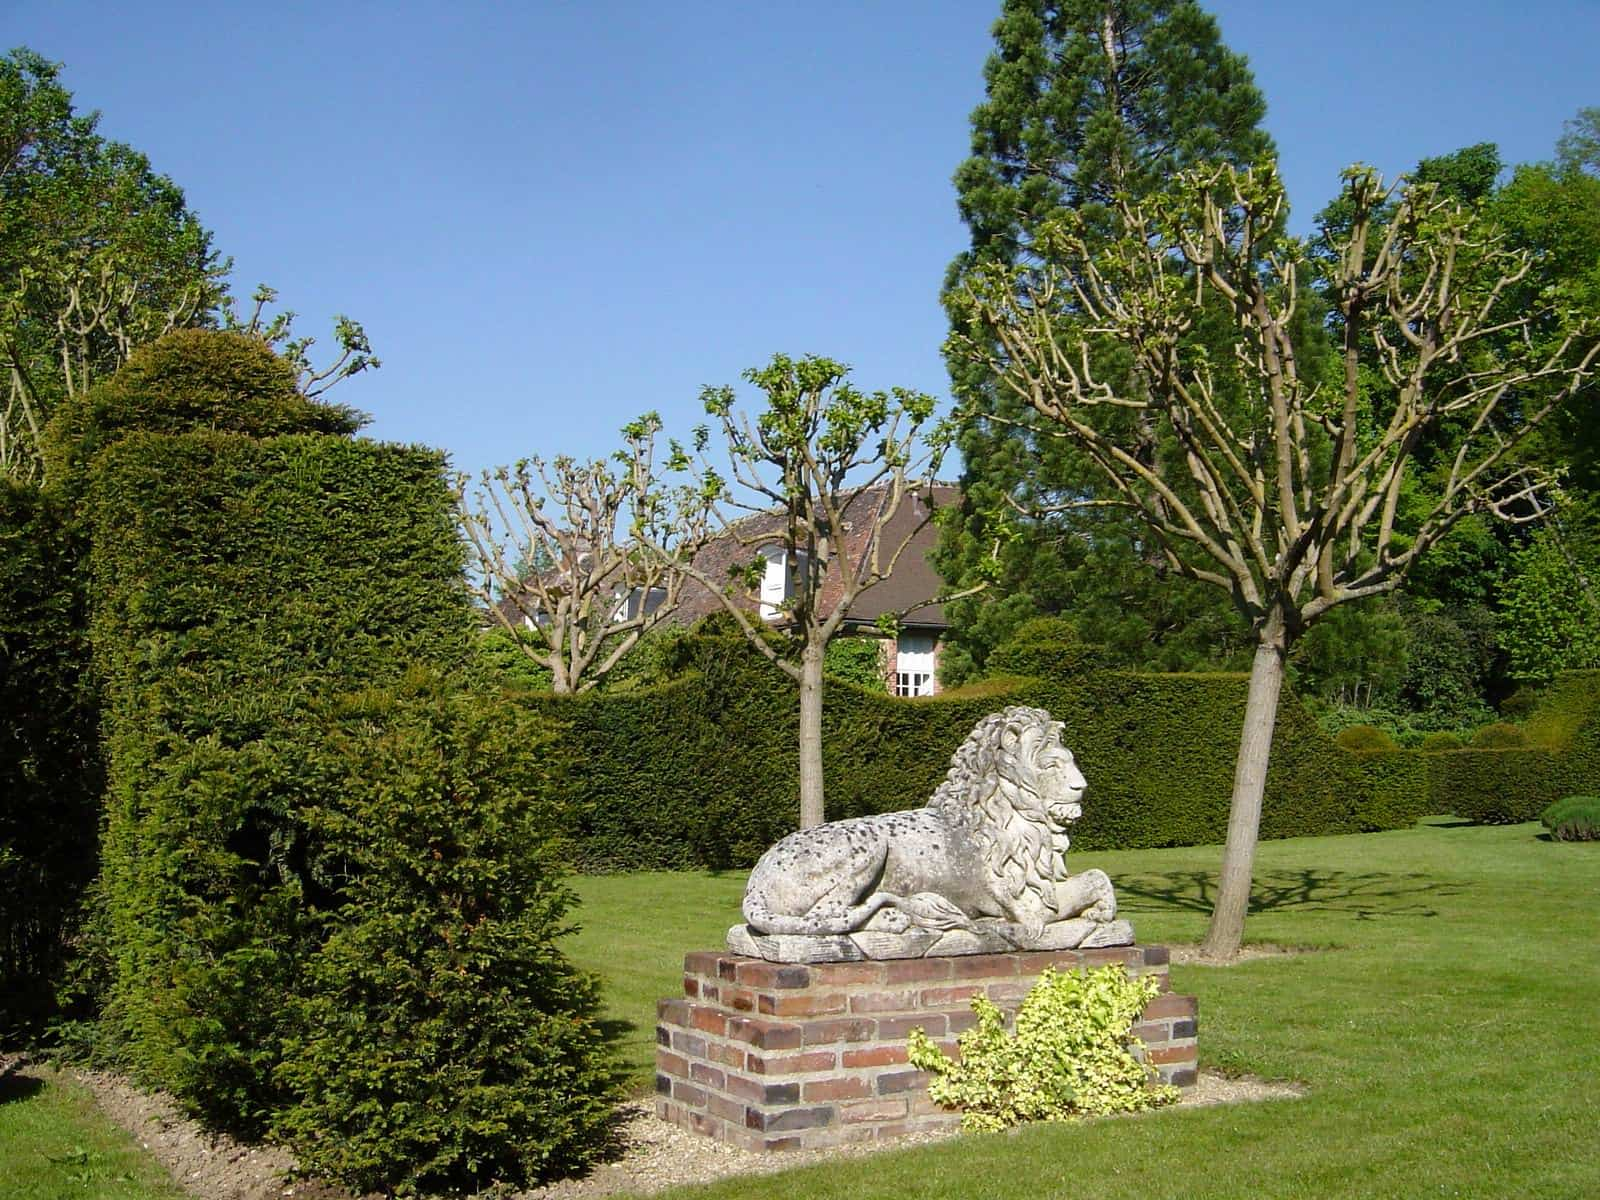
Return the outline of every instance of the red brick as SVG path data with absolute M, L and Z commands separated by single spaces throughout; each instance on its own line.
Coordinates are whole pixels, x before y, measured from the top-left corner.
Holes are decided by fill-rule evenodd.
M 707 1098 L 707 1110 L 713 1115 L 742 1128 L 746 1118 L 746 1106 L 742 1103 L 711 1092 Z
M 858 1077 L 837 1077 L 812 1080 L 803 1084 L 801 1094 L 804 1101 L 853 1100 L 868 1097 L 872 1094 L 866 1078 Z
M 738 983 L 758 988 L 791 990 L 805 988 L 811 985 L 811 971 L 806 965 L 771 963 L 760 960 L 738 960 L 736 978 Z
M 674 1081 L 672 1088 L 672 1098 L 678 1101 L 695 1108 L 703 1108 L 706 1101 L 706 1092 L 701 1088 L 682 1081 Z
M 715 951 L 703 951 L 688 953 L 684 959 L 683 969 L 685 973 L 702 975 L 713 978 L 717 978 L 719 963 L 724 956 Z
M 720 1138 L 724 1136 L 724 1124 L 720 1119 L 705 1112 L 689 1112 L 688 1117 L 691 1127 L 703 1135 L 715 1138 Z
M 1172 1036 L 1171 1027 L 1166 1021 L 1142 1023 L 1132 1027 L 1131 1034 L 1146 1043 L 1155 1043 L 1166 1042 Z
M 786 1151 L 803 1149 L 805 1144 L 801 1136 L 787 1136 L 771 1137 L 759 1136 L 750 1138 L 746 1144 L 748 1148 L 764 1152 Z
M 884 981 L 890 984 L 897 983 L 949 979 L 952 974 L 951 960 L 948 956 L 935 958 L 891 960 L 885 963 Z
M 756 993 L 744 988 L 725 989 L 720 999 L 724 1005 L 737 1011 L 746 1012 L 753 1012 L 756 1007 Z
M 798 1054 L 771 1056 L 760 1056 L 753 1052 L 747 1056 L 747 1069 L 754 1074 L 777 1075 L 801 1074 L 835 1069 L 838 1057 L 834 1051 L 810 1051 Z
M 967 1003 L 975 996 L 982 994 L 983 989 L 976 985 L 970 984 L 952 987 L 927 989 L 921 992 L 919 998 L 920 1005 L 925 1008 L 947 1007 Z
M 692 1006 L 689 1023 L 691 1027 L 718 1036 L 724 1036 L 727 1032 L 728 1018 L 716 1010 L 701 1006 Z
M 718 956 L 716 973 L 718 978 L 722 980 L 733 981 L 736 977 L 737 968 L 744 960 L 736 957 L 724 956 Z
M 917 993 L 913 991 L 896 991 L 892 992 L 871 992 L 861 993 L 850 997 L 850 1012 L 857 1013 L 904 1012 L 917 1007 Z
M 877 984 L 882 982 L 884 975 L 884 963 L 875 961 L 864 962 L 812 964 L 811 969 L 814 984 L 834 987 Z
M 720 1000 L 721 984 L 703 980 L 699 989 L 699 997 L 702 1001 L 715 1003 Z
M 794 1023 L 778 1022 L 757 1018 L 734 1017 L 728 1020 L 727 1036 L 737 1041 L 741 1041 L 765 1050 L 799 1049 L 803 1043 L 802 1026 Z
M 848 1124 L 889 1121 L 906 1118 L 908 1110 L 907 1098 L 902 1097 L 895 1098 L 880 1098 L 854 1103 L 841 1104 L 838 1108 L 841 1121 Z
M 671 1036 L 671 1048 L 689 1057 L 705 1057 L 707 1053 L 707 1042 L 703 1037 L 681 1030 L 673 1030 Z
M 1076 951 L 1043 951 L 1016 955 L 1019 973 L 1032 976 L 1040 974 L 1047 968 L 1062 972 L 1078 970 L 1083 964 L 1083 955 Z
M 840 1042 L 863 1041 L 875 1036 L 878 1024 L 870 1018 L 840 1019 L 808 1022 L 801 1026 L 803 1044 L 808 1046 Z
M 824 1126 L 832 1123 L 837 1111 L 831 1106 L 819 1106 L 808 1108 L 792 1108 L 774 1113 L 765 1113 L 752 1109 L 747 1111 L 746 1126 L 765 1132 L 799 1130 Z
M 690 975 L 685 975 L 683 979 L 683 989 L 687 997 L 694 998 L 698 998 L 700 993 L 700 981 L 696 976 Z
M 911 1028 L 919 1028 L 932 1037 L 943 1036 L 951 1027 L 949 1023 L 955 1016 L 973 1016 L 969 1013 L 961 1014 L 926 1013 L 913 1015 L 878 1018 L 878 1032 L 880 1039 L 886 1042 L 908 1038 Z
M 878 1067 L 902 1064 L 908 1062 L 908 1052 L 904 1045 L 881 1045 L 865 1049 L 845 1051 L 841 1057 L 841 1065 L 846 1068 Z
M 1020 980 L 1013 982 L 990 984 L 985 989 L 989 999 L 1000 1006 L 1015 1007 L 1025 998 L 1034 985 L 1032 980 Z
M 1164 1017 L 1191 1018 L 1197 1016 L 1197 999 L 1193 996 L 1176 994 L 1168 992 L 1158 996 L 1149 1002 L 1142 1015 L 1142 1019 L 1149 1020 Z
M 689 1077 L 693 1081 L 708 1087 L 720 1089 L 724 1086 L 725 1076 L 723 1071 L 706 1063 L 697 1062 L 690 1065 Z
M 688 1026 L 690 1006 L 687 1001 L 679 999 L 662 999 L 657 1002 L 657 1018 L 660 1023 Z
M 1116 963 L 1131 967 L 1142 967 L 1145 963 L 1145 952 L 1135 946 L 1098 948 L 1080 952 L 1083 957 L 1084 966 L 1092 969 Z
M 842 993 L 819 993 L 815 991 L 808 991 L 799 994 L 783 996 L 776 996 L 763 993 L 758 995 L 759 1011 L 764 1015 L 787 1016 L 808 1016 L 841 1013 L 846 1010 L 847 997 Z
M 1170 963 L 1170 951 L 1168 947 L 1162 946 L 1149 946 L 1144 948 L 1144 961 L 1147 966 L 1163 965 Z
M 1193 1044 L 1153 1048 L 1148 1051 L 1148 1060 L 1151 1064 L 1156 1065 L 1190 1062 L 1197 1062 L 1197 1046 Z
M 973 1027 L 978 1023 L 977 1015 L 971 1011 L 950 1013 L 947 1018 L 947 1031 L 951 1034 L 958 1034 L 964 1032 Z M 932 1029 L 927 1031 L 932 1035 Z
M 657 1070 L 676 1077 L 686 1079 L 690 1078 L 689 1062 L 683 1057 L 663 1050 L 658 1050 L 656 1057 Z
M 1185 1088 L 1194 1086 L 1197 1082 L 1197 1070 L 1192 1066 L 1183 1066 L 1175 1067 L 1169 1066 L 1160 1068 L 1159 1074 L 1162 1081 L 1178 1088 Z
M 909 1091 L 921 1091 L 926 1089 L 929 1077 L 924 1071 L 914 1069 L 905 1071 L 880 1074 L 876 1080 L 876 1090 L 881 1095 L 889 1095 Z
M 953 978 L 958 979 L 986 979 L 1015 977 L 1018 973 L 1018 964 L 1015 955 L 973 955 L 953 958 Z

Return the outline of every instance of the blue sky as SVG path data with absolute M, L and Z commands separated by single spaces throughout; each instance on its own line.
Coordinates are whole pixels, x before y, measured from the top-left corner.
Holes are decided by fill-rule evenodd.
M 0 0 L 2 38 L 66 63 L 64 80 L 83 110 L 101 109 L 103 134 L 134 144 L 179 183 L 236 268 L 236 292 L 271 282 L 306 332 L 326 334 L 337 311 L 364 321 L 385 366 L 333 394 L 373 414 L 372 436 L 443 446 L 460 468 L 475 469 L 534 453 L 605 454 L 628 418 L 655 408 L 677 432 L 698 422 L 701 385 L 728 383 L 775 352 L 826 354 L 852 364 L 861 387 L 907 386 L 946 396 L 938 289 L 946 263 L 966 242 L 949 179 L 964 154 L 999 0 L 815 0 L 809 3 L 283 3 L 267 6 Z M 1563 121 L 1599 101 L 1600 0 L 1311 4 L 1232 0 L 1211 5 L 1230 47 L 1247 55 L 1266 99 L 1299 227 L 1333 194 L 1341 167 L 1360 159 L 1391 173 L 1469 143 L 1494 140 L 1509 163 L 1549 158 Z

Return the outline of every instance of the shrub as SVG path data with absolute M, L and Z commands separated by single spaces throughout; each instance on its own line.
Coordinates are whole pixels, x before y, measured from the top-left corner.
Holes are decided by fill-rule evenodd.
M 969 1131 L 995 1131 L 1025 1122 L 1138 1111 L 1176 1100 L 1176 1088 L 1152 1084 L 1152 1072 L 1132 1051 L 1143 1046 L 1131 1033 L 1133 1023 L 1160 988 L 1152 977 L 1129 977 L 1121 966 L 1112 965 L 1093 971 L 1059 973 L 1047 968 L 1017 1011 L 1014 1036 L 1007 1033 L 1003 1013 L 982 995 L 971 1001 L 979 1022 L 959 1036 L 960 1060 L 954 1062 L 919 1029 L 911 1030 L 908 1053 L 911 1064 L 934 1075 L 928 1093 L 937 1104 L 962 1109 L 962 1126 Z
M 415 662 L 461 667 L 470 625 L 442 457 L 432 452 L 323 436 L 293 436 L 263 442 L 234 434 L 135 435 L 123 436 L 96 459 L 92 490 L 93 642 L 97 673 L 105 683 L 105 746 L 109 773 L 102 886 L 112 978 L 101 1023 L 105 1040 L 125 1066 L 216 1124 L 255 1134 L 287 1099 L 274 1076 L 305 956 L 321 934 L 311 910 L 330 897 L 306 864 L 306 833 L 296 813 L 319 782 L 306 776 L 317 736 L 314 703 L 329 695 L 395 679 Z
M 1472 736 L 1471 744 L 1474 748 L 1485 749 L 1517 749 L 1527 747 L 1528 740 L 1524 730 L 1519 726 L 1504 722 L 1496 722 L 1479 728 Z
M 1072 676 L 1088 669 L 1096 663 L 1097 655 L 1093 648 L 1084 644 L 1071 623 L 1060 617 L 1045 616 L 1026 620 L 987 658 L 986 671 L 991 675 L 1061 678 Z
M 372 690 L 328 704 L 323 735 L 313 749 L 322 784 L 299 815 L 307 831 L 309 869 L 334 889 L 335 906 L 318 914 L 325 938 L 305 965 L 277 1078 L 291 1100 L 274 1124 L 307 1166 L 363 1192 L 475 1190 L 491 1182 L 519 1186 L 575 1170 L 593 1159 L 609 1123 L 615 1069 L 600 1033 L 597 981 L 574 968 L 557 948 L 575 897 L 558 881 L 568 817 L 559 799 L 557 741 L 549 725 L 518 720 L 505 701 L 451 690 L 433 673 L 414 670 L 398 688 Z
M 1368 752 L 1393 751 L 1399 748 L 1394 739 L 1386 732 L 1373 725 L 1351 725 L 1341 730 L 1334 739 L 1336 744 L 1342 749 L 1353 752 Z
M 1458 750 L 1463 748 L 1464 743 L 1460 737 L 1455 734 L 1447 732 L 1437 732 L 1426 735 L 1417 749 L 1427 753 Z
M 0 1041 L 52 1015 L 52 995 L 65 962 L 80 899 L 96 868 L 101 774 L 96 746 L 97 711 L 85 668 L 89 653 L 82 608 L 78 546 L 58 506 L 35 489 L 0 480 Z
M 1556 840 L 1569 841 L 1600 841 L 1600 796 L 1567 796 L 1543 811 L 1540 819 Z
M 868 691 L 883 693 L 888 691 L 884 660 L 884 644 L 882 639 L 870 637 L 839 637 L 829 642 L 825 649 L 824 671 L 831 679 L 849 683 Z

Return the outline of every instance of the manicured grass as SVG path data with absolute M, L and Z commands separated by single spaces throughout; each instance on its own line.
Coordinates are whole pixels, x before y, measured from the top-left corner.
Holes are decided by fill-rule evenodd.
M 1324 948 L 1325 952 L 1260 960 L 1229 968 L 1174 967 L 1174 987 L 1200 996 L 1202 1066 L 1303 1082 L 1311 1093 L 1301 1100 L 1166 1112 L 1078 1126 L 1042 1126 L 799 1170 L 780 1179 L 735 1179 L 687 1194 L 721 1197 L 787 1194 L 855 1200 L 865 1197 L 1206 1197 L 1455 1196 L 1563 1198 L 1600 1195 L 1600 1155 L 1594 1151 L 1595 1116 L 1600 1112 L 1600 916 L 1600 844 L 1544 841 L 1539 826 L 1469 827 L 1438 821 L 1401 832 L 1263 843 L 1248 939 Z M 717 947 L 736 914 L 743 873 L 718 876 L 660 874 L 578 880 L 585 930 L 569 943 L 575 957 L 607 977 L 612 1017 L 631 1026 L 622 1045 L 636 1084 L 648 1080 L 655 999 L 679 994 L 682 952 Z M 1110 873 L 1142 942 L 1195 941 L 1203 934 L 1219 853 L 1216 847 L 1073 855 L 1074 870 L 1098 865 Z
M 0 1195 L 9 1200 L 65 1200 L 83 1198 L 97 1200 L 178 1200 L 185 1194 L 172 1184 L 164 1170 L 125 1133 L 100 1114 L 90 1093 L 69 1079 L 48 1071 L 39 1079 L 13 1076 L 0 1080 Z

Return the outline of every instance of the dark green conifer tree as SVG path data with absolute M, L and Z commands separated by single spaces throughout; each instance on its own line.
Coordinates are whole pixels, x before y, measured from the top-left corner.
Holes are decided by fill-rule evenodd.
M 1210 158 L 1244 165 L 1272 152 L 1271 138 L 1258 127 L 1266 108 L 1243 57 L 1226 49 L 1214 19 L 1189 0 L 1004 0 L 985 74 L 987 98 L 972 114 L 972 155 L 955 174 L 960 212 L 971 232 L 971 246 L 951 263 L 944 293 L 950 297 L 972 270 L 984 262 L 1024 263 L 1038 223 L 1065 208 L 1099 214 L 1118 191 L 1147 194 L 1178 169 Z M 1018 624 L 1041 612 L 1072 617 L 1085 641 L 1105 643 L 1118 663 L 1170 668 L 1247 662 L 1249 652 L 1225 599 L 1148 569 L 1138 533 L 1111 510 L 1081 507 L 1098 485 L 1063 443 L 1037 432 L 1024 404 L 998 390 L 986 372 L 951 358 L 954 391 L 967 410 L 981 414 L 961 435 L 968 503 L 944 537 L 939 563 L 947 579 L 967 586 L 997 538 L 1003 540 L 999 577 L 988 591 L 949 606 L 955 628 L 945 663 L 954 681 L 974 672 Z

